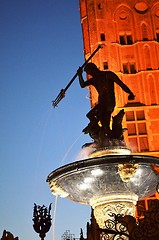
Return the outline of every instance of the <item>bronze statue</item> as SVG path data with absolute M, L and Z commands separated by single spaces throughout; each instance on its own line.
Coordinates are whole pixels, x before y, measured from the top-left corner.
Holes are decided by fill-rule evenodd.
M 82 130 L 85 134 L 88 133 L 93 138 L 95 142 L 99 142 L 99 146 L 104 139 L 116 139 L 114 138 L 121 139 L 122 137 L 122 132 L 125 130 L 121 129 L 121 125 L 122 119 L 124 115 L 124 111 L 122 109 L 120 112 L 118 118 L 117 116 L 118 122 L 119 124 L 120 122 L 120 133 L 116 134 L 116 127 L 114 127 L 114 129 L 110 130 L 110 125 L 111 115 L 114 110 L 115 104 L 116 104 L 115 100 L 114 83 L 118 84 L 125 92 L 129 94 L 128 99 L 129 100 L 134 100 L 135 96 L 132 92 L 119 78 L 114 72 L 110 71 L 100 71 L 94 63 L 87 63 L 84 69 L 84 70 L 87 74 L 92 76 L 93 77 L 86 81 L 84 81 L 82 74 L 83 70 L 80 66 L 77 72 L 79 79 L 80 86 L 83 88 L 91 85 L 94 86 L 98 93 L 98 101 L 97 105 L 88 112 L 86 116 L 89 118 L 90 122 L 86 128 Z M 101 126 L 98 125 L 99 121 L 101 124 Z

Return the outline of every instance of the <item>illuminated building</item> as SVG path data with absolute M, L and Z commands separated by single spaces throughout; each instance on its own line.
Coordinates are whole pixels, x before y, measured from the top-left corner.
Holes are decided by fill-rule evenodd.
M 80 10 L 84 49 L 84 53 L 86 60 L 99 43 L 105 44 L 104 48 L 95 55 L 92 60 L 101 70 L 110 70 L 116 73 L 119 77 L 133 92 L 136 96 L 135 101 L 127 101 L 127 95 L 116 85 L 116 100 L 117 106 L 116 111 L 123 108 L 126 112 L 123 124 L 127 129 L 124 136 L 128 146 L 134 154 L 137 153 L 154 156 L 159 156 L 159 0 L 102 0 L 80 0 Z M 144 209 L 148 209 L 148 202 L 152 199 L 156 199 L 157 193 L 156 195 L 138 202 L 138 214 L 140 215 L 141 204 Z M 94 88 L 90 86 L 90 99 L 92 108 L 97 103 L 97 94 Z
M 128 101 L 127 96 L 123 91 L 116 86 L 116 99 L 118 108 L 124 108 L 126 113 L 125 125 L 128 129 L 125 135 L 125 140 L 134 152 L 138 152 L 155 156 L 159 156 L 159 126 L 159 99 L 159 2 L 156 0 L 148 0 L 143 2 L 139 1 L 119 0 L 80 0 L 80 8 L 84 47 L 84 51 L 86 59 L 99 43 L 105 44 L 105 47 L 94 56 L 92 60 L 99 68 L 104 70 L 108 69 L 116 73 L 124 83 L 129 86 L 136 96 L 135 101 Z M 90 95 L 91 105 L 94 106 L 97 101 L 97 94 L 92 86 L 90 89 Z

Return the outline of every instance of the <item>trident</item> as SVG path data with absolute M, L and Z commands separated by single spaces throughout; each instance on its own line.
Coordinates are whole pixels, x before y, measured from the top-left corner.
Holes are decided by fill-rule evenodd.
M 52 106 L 55 107 L 56 107 L 61 100 L 65 97 L 65 94 L 67 90 L 73 82 L 78 75 L 78 73 L 76 73 L 64 89 L 61 89 L 60 93 L 58 95 L 54 101 L 52 101 Z M 102 44 L 100 45 L 98 45 L 98 46 L 90 56 L 83 64 L 81 67 L 82 69 L 89 61 L 96 53 L 101 47 L 102 49 L 104 45 Z

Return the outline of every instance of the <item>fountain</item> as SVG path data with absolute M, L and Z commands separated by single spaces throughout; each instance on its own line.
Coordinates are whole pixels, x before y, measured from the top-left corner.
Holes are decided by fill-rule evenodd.
M 88 74 L 93 75 L 93 78 L 85 82 L 82 77 L 82 67 L 77 72 L 81 87 L 87 86 L 90 84 L 94 84 L 93 79 L 97 80 L 100 79 L 101 86 L 97 86 L 99 96 L 98 103 L 87 115 L 90 121 L 89 125 L 82 131 L 86 134 L 89 134 L 93 141 L 93 142 L 84 144 L 84 147 L 92 148 L 93 149 L 87 159 L 74 162 L 61 167 L 55 170 L 48 175 L 47 179 L 52 193 L 57 196 L 63 197 L 82 204 L 89 204 L 94 210 L 94 215 L 100 228 L 105 229 L 105 221 L 118 214 L 129 215 L 134 216 L 135 212 L 135 206 L 138 200 L 144 197 L 154 194 L 159 180 L 159 176 L 154 170 L 154 166 L 159 165 L 159 158 L 150 156 L 138 155 L 133 155 L 130 149 L 127 148 L 124 139 L 123 134 L 126 129 L 122 129 L 122 120 L 124 116 L 124 109 L 120 110 L 119 113 L 112 117 L 112 113 L 115 105 L 114 94 L 114 88 L 108 80 L 113 79 L 113 81 L 118 83 L 123 90 L 129 94 L 128 100 L 133 100 L 135 97 L 128 87 L 121 82 L 114 73 L 110 72 L 106 73 L 100 70 L 95 66 L 88 63 L 85 70 Z M 102 96 L 104 99 L 106 94 L 108 95 L 107 104 L 103 101 Z M 112 118 L 112 127 L 110 127 L 110 118 Z M 105 82 L 105 75 L 107 79 Z M 104 88 L 105 84 L 108 86 Z
M 157 184 L 159 180 L 159 178 L 151 168 L 152 164 L 159 164 L 159 159 L 155 157 L 136 155 L 107 155 L 100 157 L 96 157 L 74 162 L 59 168 L 50 173 L 47 179 L 51 190 L 54 195 L 58 195 L 83 204 L 87 204 L 93 207 L 95 217 L 100 228 L 104 228 L 104 222 L 112 213 L 128 215 L 134 215 L 135 207 L 137 200 L 155 193 Z

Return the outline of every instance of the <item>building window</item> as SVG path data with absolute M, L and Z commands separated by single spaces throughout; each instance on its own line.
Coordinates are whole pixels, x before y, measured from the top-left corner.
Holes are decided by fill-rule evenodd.
M 126 121 L 135 121 L 135 119 L 134 112 L 132 111 L 127 111 L 126 114 Z
M 138 130 L 138 134 L 141 135 L 147 134 L 146 128 L 146 124 L 144 121 L 143 123 L 139 123 L 137 124 Z
M 123 71 L 125 74 L 129 74 L 128 68 L 128 64 L 126 63 L 124 64 L 123 65 Z
M 132 37 L 132 35 L 130 34 L 123 34 L 125 35 L 120 35 L 119 38 L 121 46 L 122 45 L 129 45 L 133 44 Z
M 136 111 L 136 118 L 138 121 L 141 120 L 145 120 L 145 115 L 143 110 L 139 111 Z
M 156 32 L 156 39 L 158 43 L 159 41 L 159 32 Z
M 134 63 L 130 63 L 130 72 L 131 74 L 135 74 L 136 73 L 135 64 Z
M 149 151 L 148 142 L 148 138 L 146 137 L 143 137 L 139 138 L 139 140 L 140 152 L 144 152 Z
M 144 120 L 145 120 L 145 115 L 143 110 L 137 110 L 134 114 L 134 111 L 127 111 L 126 114 L 126 121 L 135 121 L 136 118 L 137 121 Z
M 130 146 L 133 151 L 133 152 L 137 152 L 138 150 L 138 144 L 137 137 L 129 137 L 128 140 Z
M 135 63 L 124 63 L 123 66 L 123 73 L 126 74 L 135 74 L 136 72 L 136 70 Z
M 128 134 L 129 136 L 136 135 L 136 128 L 135 123 L 129 123 L 128 125 L 127 123 Z
M 98 7 L 98 9 L 101 9 L 101 4 L 99 2 Z
M 132 35 L 127 35 L 127 44 L 129 45 L 133 44 L 132 37 Z
M 157 96 L 158 92 L 156 91 L 157 87 L 156 89 L 156 83 L 154 77 L 151 75 L 149 75 L 147 79 L 148 79 L 148 84 L 150 96 L 150 104 L 152 105 L 156 105 L 157 103 Z
M 127 111 L 126 114 L 126 121 L 140 121 L 144 120 L 145 122 L 145 115 L 144 110 L 137 110 L 135 111 Z
M 151 51 L 149 46 L 147 44 L 145 47 L 144 45 L 144 50 L 145 60 L 146 70 L 152 70 L 151 61 L 151 56 L 150 51 Z
M 101 41 L 105 41 L 105 34 L 103 33 L 101 33 L 100 36 Z
M 108 69 L 108 62 L 103 62 L 103 69 L 106 70 Z
M 124 36 L 121 35 L 120 38 L 120 44 L 122 45 L 126 45 L 126 44 Z
M 126 117 L 128 133 L 128 141 L 134 152 L 144 152 L 149 150 L 147 132 L 145 115 L 143 110 L 135 110 L 133 111 L 126 111 Z
M 146 24 L 143 23 L 142 26 L 142 37 L 143 41 L 148 41 L 147 27 Z

